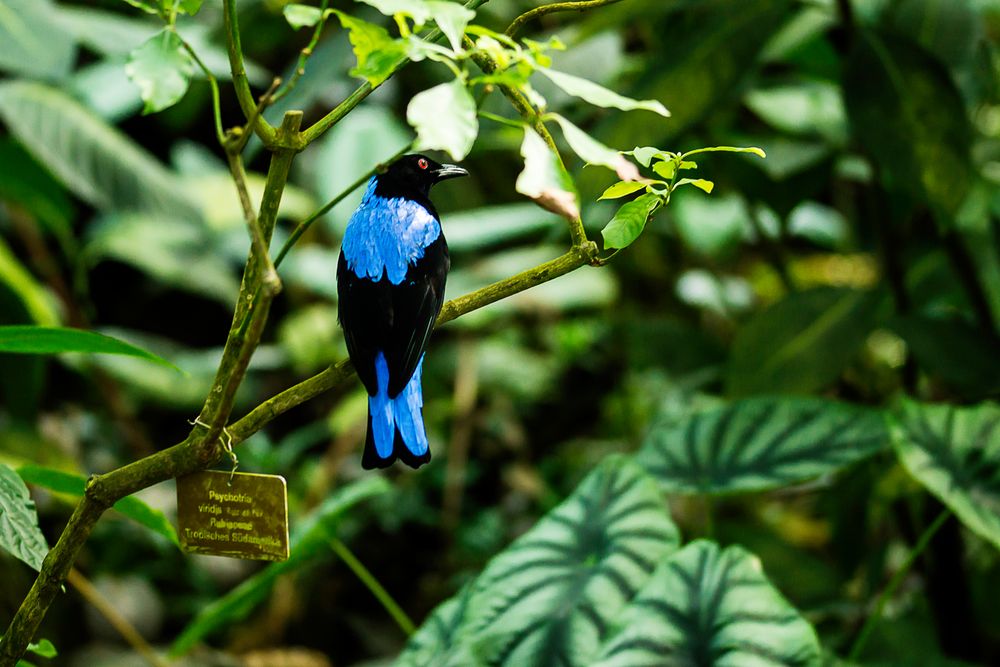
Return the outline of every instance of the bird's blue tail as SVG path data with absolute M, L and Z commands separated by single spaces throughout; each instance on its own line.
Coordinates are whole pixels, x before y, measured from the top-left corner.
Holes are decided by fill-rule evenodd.
M 419 361 L 411 378 L 402 391 L 395 397 L 388 396 L 389 375 L 388 364 L 381 350 L 376 356 L 375 365 L 378 393 L 369 397 L 368 431 L 361 465 L 366 469 L 389 467 L 397 458 L 415 469 L 430 460 L 428 442 L 422 416 L 422 398 L 421 379 L 423 358 Z

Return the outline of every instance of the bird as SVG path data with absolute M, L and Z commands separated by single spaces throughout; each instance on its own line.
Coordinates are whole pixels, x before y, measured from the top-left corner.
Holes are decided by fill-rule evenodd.
M 338 317 L 344 334 L 349 357 L 368 394 L 368 422 L 361 466 L 366 469 L 386 468 L 398 459 L 416 469 L 431 459 L 422 412 L 423 401 L 421 381 L 423 359 L 433 326 L 442 307 L 450 258 L 439 216 L 428 195 L 432 186 L 444 180 L 468 175 L 467 169 L 451 164 L 441 164 L 424 155 L 407 153 L 369 180 L 361 202 L 350 218 L 342 242 L 337 271 Z

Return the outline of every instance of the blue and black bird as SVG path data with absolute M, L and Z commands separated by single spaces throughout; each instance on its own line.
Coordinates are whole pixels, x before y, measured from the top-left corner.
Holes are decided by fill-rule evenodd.
M 362 464 L 365 469 L 388 467 L 398 458 L 414 469 L 431 459 L 422 414 L 421 372 L 423 357 L 432 330 L 443 303 L 446 278 L 450 265 L 448 249 L 437 212 L 429 198 L 430 187 L 443 180 L 469 174 L 465 169 L 452 165 L 442 165 L 422 155 L 405 155 L 369 181 L 361 203 L 349 220 L 342 245 L 337 272 L 340 322 L 343 329 L 350 358 L 369 395 L 368 426 Z

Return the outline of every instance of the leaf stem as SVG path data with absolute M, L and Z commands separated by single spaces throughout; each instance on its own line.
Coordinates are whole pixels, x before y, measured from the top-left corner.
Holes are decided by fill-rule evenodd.
M 339 538 L 334 537 L 329 542 L 331 547 L 341 559 L 382 605 L 407 636 L 411 635 L 417 630 L 412 621 L 399 605 L 364 565 L 348 548 Z
M 951 516 L 951 510 L 946 507 L 938 515 L 935 519 L 921 535 L 910 551 L 905 561 L 896 572 L 886 587 L 878 598 L 874 612 L 869 616 L 853 644 L 846 660 L 851 663 L 856 662 L 875 627 L 883 614 L 884 608 L 888 601 L 895 593 L 910 570 L 917 558 L 922 554 L 938 531 Z
M 509 37 L 514 37 L 527 22 L 548 14 L 567 11 L 581 11 L 621 2 L 621 0 L 578 0 L 580 1 L 560 2 L 536 7 L 522 14 L 513 20 L 504 33 Z

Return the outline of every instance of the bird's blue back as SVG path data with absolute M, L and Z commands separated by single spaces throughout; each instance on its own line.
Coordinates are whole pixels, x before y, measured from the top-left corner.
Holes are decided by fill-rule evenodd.
M 390 283 L 397 285 L 403 282 L 409 266 L 414 264 L 424 256 L 425 249 L 441 235 L 440 221 L 422 204 L 406 197 L 386 198 L 376 193 L 377 180 L 374 176 L 368 183 L 361 203 L 350 219 L 343 239 L 342 250 L 349 269 L 359 277 L 379 281 L 385 273 Z

